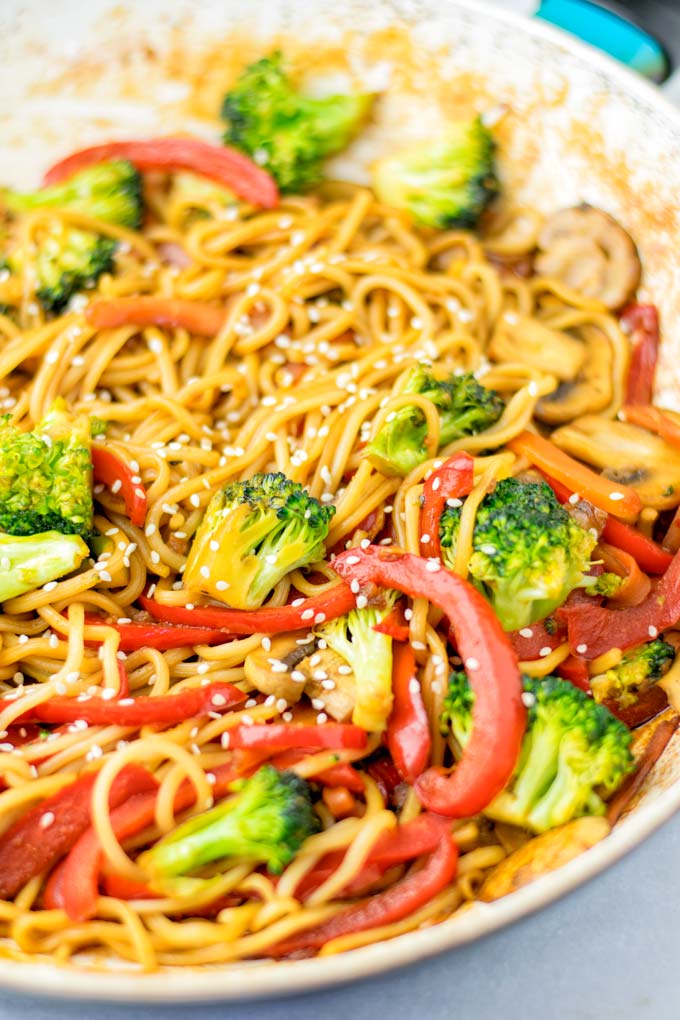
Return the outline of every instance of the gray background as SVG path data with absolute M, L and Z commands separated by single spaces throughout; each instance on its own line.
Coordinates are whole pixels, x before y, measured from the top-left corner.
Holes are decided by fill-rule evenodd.
M 5 994 L 0 1001 L 0 1020 L 13 1020 L 21 1016 L 37 1020 L 73 1020 L 77 1017 L 105 1020 L 325 1020 L 519 1020 L 680 1020 L 680 814 L 617 865 L 556 904 L 482 941 L 381 978 L 326 992 L 283 1000 L 230 1006 L 174 1007 L 105 1006 L 85 1003 L 55 1003 Z M 536 5 L 531 0 L 503 0 L 497 5 L 529 13 Z M 680 98 L 680 71 L 669 89 Z

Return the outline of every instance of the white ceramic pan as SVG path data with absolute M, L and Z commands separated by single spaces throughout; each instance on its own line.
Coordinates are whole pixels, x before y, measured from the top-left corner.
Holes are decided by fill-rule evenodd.
M 607 210 L 623 223 L 639 245 L 644 265 L 643 296 L 659 304 L 665 333 L 659 376 L 663 402 L 680 406 L 680 114 L 654 88 L 604 57 L 543 24 L 524 20 L 472 0 L 358 0 L 343 4 L 297 0 L 128 0 L 2 0 L 0 7 L 0 131 L 2 183 L 34 184 L 49 160 L 97 140 L 183 130 L 215 138 L 215 116 L 225 69 L 261 52 L 274 39 L 283 35 L 286 47 L 306 51 L 311 68 L 334 82 L 348 76 L 377 90 L 389 89 L 376 126 L 335 163 L 335 173 L 362 180 L 367 162 L 382 149 L 429 132 L 437 120 L 472 107 L 491 113 L 499 104 L 510 108 L 499 129 L 504 184 L 518 199 L 546 211 L 586 200 Z M 560 870 L 493 904 L 476 904 L 444 924 L 335 957 L 294 962 L 247 964 L 140 975 L 120 971 L 88 973 L 0 961 L 0 985 L 46 994 L 107 1000 L 170 1001 L 279 996 L 378 973 L 471 941 L 534 911 L 592 877 L 640 842 L 680 807 L 680 739 L 674 740 L 653 772 L 636 806 L 607 839 Z

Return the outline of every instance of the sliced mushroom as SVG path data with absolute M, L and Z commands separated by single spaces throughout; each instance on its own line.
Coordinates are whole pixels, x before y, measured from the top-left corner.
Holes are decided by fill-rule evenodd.
M 609 214 L 585 204 L 580 206 L 563 210 L 548 219 L 538 237 L 539 253 L 535 261 L 536 272 L 541 275 L 554 277 L 589 298 L 597 299 L 610 309 L 620 308 L 634 292 L 639 282 L 641 269 L 638 255 L 634 244 L 627 232 Z
M 299 644 L 299 634 L 280 635 L 272 641 L 270 649 L 266 649 L 262 646 L 247 656 L 244 663 L 244 671 L 247 680 L 261 693 L 283 699 L 289 704 L 295 704 L 302 696 L 309 674 L 300 671 L 299 666 L 315 649 L 315 641 Z
M 582 342 L 565 332 L 551 329 L 532 318 L 521 316 L 514 312 L 506 312 L 498 321 L 488 351 L 490 359 L 500 362 L 519 362 L 553 375 L 563 381 L 570 381 L 576 378 L 584 362 L 586 348 Z
M 613 421 L 595 416 L 585 416 L 555 431 L 550 437 L 559 447 L 577 458 L 601 469 L 606 477 L 635 489 L 645 505 L 660 510 L 676 507 L 680 499 L 680 452 L 646 430 L 625 422 Z
M 482 900 L 489 902 L 500 898 L 534 881 L 543 875 L 560 867 L 589 849 L 608 835 L 611 826 L 604 817 L 582 817 L 532 839 L 509 856 L 496 867 L 484 882 L 479 895 Z
M 355 706 L 356 696 L 356 688 L 354 674 L 346 672 L 348 663 L 337 653 L 329 648 L 318 650 L 311 658 L 306 659 L 300 668 L 311 673 L 305 685 L 305 692 L 315 704 L 319 702 L 324 711 L 338 722 L 350 721 Z
M 612 400 L 613 389 L 612 376 L 613 353 L 610 342 L 604 333 L 596 327 L 582 327 L 581 334 L 583 338 L 585 354 L 582 366 L 575 378 L 561 382 L 557 389 L 539 401 L 536 408 L 536 418 L 551 425 L 560 425 L 582 415 L 594 414 L 605 409 Z

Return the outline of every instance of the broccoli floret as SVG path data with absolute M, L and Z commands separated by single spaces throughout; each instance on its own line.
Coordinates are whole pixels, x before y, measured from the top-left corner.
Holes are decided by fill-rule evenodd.
M 317 627 L 314 633 L 322 639 L 351 666 L 354 675 L 356 695 L 352 718 L 353 723 L 370 732 L 382 732 L 385 728 L 391 711 L 393 699 L 392 684 L 392 638 L 373 629 L 390 613 L 398 594 L 390 591 L 385 593 L 385 602 L 383 606 L 369 606 L 355 609 L 343 616 Z
M 567 681 L 550 676 L 541 679 L 523 678 L 524 698 L 528 708 L 527 726 L 516 770 L 506 789 L 497 796 L 483 812 L 491 818 L 540 833 L 583 815 L 602 815 L 605 810 L 604 796 L 612 793 L 633 768 L 630 731 L 604 707 Z M 451 733 L 463 748 L 471 731 L 471 716 L 474 700 L 465 673 L 457 672 L 451 675 L 441 720 L 442 734 Z
M 464 436 L 477 434 L 491 427 L 502 415 L 505 404 L 497 392 L 481 385 L 472 373 L 454 374 L 443 380 L 435 379 L 427 365 L 419 364 L 411 370 L 399 394 L 415 393 L 424 396 L 434 404 L 439 414 L 440 424 L 440 448 Z M 378 470 L 387 475 L 406 475 L 428 457 L 426 445 L 427 427 L 425 416 L 419 407 L 404 405 L 394 412 L 389 421 L 385 421 L 377 434 L 366 447 L 365 455 Z
M 44 420 L 31 432 L 22 432 L 12 423 L 10 414 L 0 419 L 0 530 L 12 535 L 34 535 L 47 531 L 88 536 L 92 530 L 93 513 L 92 490 L 92 469 L 90 449 L 90 420 L 85 416 L 74 416 L 69 413 L 63 400 L 58 399 Z
M 194 873 L 208 864 L 232 858 L 243 858 L 264 863 L 272 874 L 279 874 L 293 858 L 306 839 L 319 830 L 319 821 L 313 810 L 310 788 L 306 781 L 290 771 L 280 772 L 271 765 L 264 765 L 251 777 L 233 783 L 234 795 L 210 810 L 189 819 L 139 857 L 138 863 L 148 873 L 151 886 L 161 891 L 171 888 L 174 879 Z
M 88 547 L 77 534 L 63 535 L 53 530 L 22 537 L 0 533 L 0 602 L 31 591 L 76 569 L 88 554 Z
M 473 535 L 472 552 L 468 565 L 470 580 L 491 603 L 504 629 L 510 631 L 518 630 L 546 617 L 564 602 L 571 590 L 591 582 L 587 574 L 591 554 L 597 540 L 594 534 L 580 527 L 561 506 L 547 483 L 522 482 L 514 477 L 499 481 L 494 490 L 483 499 L 477 511 Z M 443 563 L 450 569 L 454 569 L 456 548 L 462 508 L 446 506 L 440 520 L 440 539 Z
M 29 194 L 23 194 L 7 190 L 0 192 L 5 207 L 13 214 L 40 209 L 63 209 L 84 214 L 109 223 L 135 229 L 141 225 L 142 207 L 141 180 L 131 163 L 121 160 L 98 164 L 80 171 L 63 183 Z M 43 307 L 48 311 L 59 312 L 77 291 L 94 286 L 103 273 L 112 269 L 117 240 L 74 226 L 57 219 L 46 221 L 38 236 L 35 259 L 36 293 Z M 27 255 L 23 249 L 16 248 L 8 257 L 10 268 L 16 272 L 21 270 Z
M 585 589 L 589 595 L 600 595 L 609 598 L 616 594 L 623 582 L 623 578 L 616 574 L 611 572 L 606 572 L 594 578 L 591 584 Z
M 200 591 L 239 609 L 252 609 L 260 606 L 278 582 L 289 572 L 324 557 L 324 543 L 335 508 L 322 505 L 299 484 L 280 473 L 260 473 L 247 480 L 228 484 L 213 497 L 194 539 L 184 573 L 184 581 L 187 588 Z
M 224 98 L 221 114 L 227 125 L 223 140 L 251 155 L 256 162 L 266 168 L 276 180 L 282 192 L 301 192 L 318 183 L 322 177 L 322 165 L 325 158 L 345 148 L 368 114 L 373 101 L 372 94 L 336 95 L 324 98 L 312 98 L 299 93 L 285 68 L 282 54 L 277 51 L 246 67 L 234 87 Z
M 494 157 L 495 145 L 491 134 L 477 116 L 472 119 L 451 124 L 443 135 L 435 140 L 414 145 L 405 150 L 384 158 L 375 165 L 373 175 L 374 189 L 380 200 L 399 209 L 408 211 L 417 223 L 438 229 L 475 227 L 481 215 L 498 191 Z
M 667 672 L 675 658 L 675 648 L 660 638 L 636 647 L 627 652 L 617 665 L 596 676 L 592 677 L 590 683 L 593 696 L 598 702 L 613 701 L 621 708 L 629 707 Z

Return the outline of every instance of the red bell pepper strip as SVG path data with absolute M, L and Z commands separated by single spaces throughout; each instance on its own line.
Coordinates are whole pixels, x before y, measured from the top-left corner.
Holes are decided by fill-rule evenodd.
M 386 742 L 395 765 L 402 779 L 412 785 L 427 765 L 431 747 L 431 740 L 427 715 L 424 707 L 420 686 L 416 678 L 416 663 L 414 651 L 408 643 L 394 647 L 393 687 L 394 703 L 387 725 Z
M 434 851 L 442 839 L 450 833 L 451 820 L 429 813 L 423 813 L 415 818 L 381 834 L 369 852 L 359 872 L 343 892 L 347 894 L 366 887 L 381 877 L 386 870 L 396 865 Z M 299 883 L 295 891 L 296 897 L 303 900 L 331 876 L 344 859 L 344 850 L 328 852 Z
M 118 700 L 126 698 L 129 696 L 129 680 L 126 668 L 123 662 L 119 661 L 118 664 L 119 684 L 116 696 Z
M 384 548 L 373 546 L 366 549 L 352 549 L 339 555 L 332 566 L 346 581 L 356 580 L 369 592 L 374 585 L 399 590 L 413 597 L 424 597 L 443 611 L 449 620 L 475 696 L 472 714 L 473 730 L 462 757 L 452 774 L 432 767 L 416 779 L 415 790 L 427 810 L 453 817 L 466 817 L 479 813 L 507 784 L 516 766 L 525 729 L 526 713 L 522 700 L 522 684 L 516 658 L 509 641 L 489 604 L 469 583 L 451 572 L 440 568 L 438 562 Z
M 680 424 L 660 409 L 650 405 L 634 404 L 627 404 L 621 409 L 624 420 L 655 433 L 668 443 L 676 448 L 680 447 Z
M 394 608 L 386 617 L 373 626 L 373 630 L 391 637 L 394 641 L 401 642 L 407 642 L 409 639 L 409 625 L 405 618 L 403 608 L 399 602 Z
M 280 957 L 303 951 L 316 951 L 332 940 L 347 935 L 395 923 L 409 916 L 427 903 L 450 883 L 456 875 L 458 853 L 456 845 L 451 837 L 444 836 L 420 870 L 414 871 L 390 888 L 344 910 L 316 928 L 295 934 L 266 951 L 266 955 Z
M 140 326 L 154 326 L 184 329 L 191 333 L 214 338 L 218 334 L 225 321 L 225 309 L 208 303 L 183 299 L 147 296 L 135 296 L 95 300 L 85 310 L 85 316 L 89 324 L 98 329 L 116 328 L 129 325 Z
M 632 404 L 649 404 L 653 398 L 654 382 L 660 339 L 660 332 L 658 311 L 654 305 L 634 303 L 627 306 L 621 314 L 621 325 L 629 333 L 632 349 L 626 389 L 626 402 Z
M 383 757 L 370 762 L 365 767 L 366 772 L 377 784 L 385 802 L 389 803 L 395 791 L 402 781 L 394 763 L 390 757 Z
M 0 897 L 11 900 L 32 877 L 50 868 L 69 851 L 90 824 L 92 791 L 97 773 L 86 773 L 23 814 L 0 838 Z M 127 765 L 118 773 L 111 787 L 109 802 L 112 809 L 137 792 L 154 788 L 157 784 L 150 772 L 138 765 Z
M 588 694 L 590 691 L 590 681 L 588 668 L 584 660 L 570 654 L 557 668 L 556 672 L 562 678 L 567 680 Z
M 421 555 L 428 557 L 441 557 L 440 532 L 440 518 L 449 499 L 458 499 L 469 494 L 474 485 L 474 459 L 465 452 L 458 452 L 446 460 L 442 466 L 432 472 L 425 482 L 423 490 L 423 504 L 420 517 L 420 543 Z
M 356 606 L 356 598 L 347 584 L 340 584 L 326 592 L 309 598 L 297 600 L 298 604 L 292 604 L 276 608 L 262 608 L 250 611 L 225 608 L 209 605 L 189 609 L 183 606 L 164 605 L 146 596 L 139 596 L 140 605 L 155 618 L 165 622 L 212 628 L 223 631 L 225 635 L 238 636 L 259 633 L 273 634 L 310 628 L 315 624 L 335 619 L 347 613 Z
M 611 481 L 568 455 L 549 440 L 525 430 L 507 443 L 508 447 L 517 454 L 525 456 L 536 467 L 583 497 L 597 507 L 609 513 L 616 512 L 617 516 L 629 521 L 636 519 L 642 508 L 642 503 L 636 491 L 630 487 Z
M 363 793 L 365 788 L 361 774 L 348 762 L 339 762 L 309 777 L 324 786 L 333 787 L 346 787 L 354 793 Z M 304 749 L 289 749 L 278 754 L 270 760 L 270 764 L 281 771 L 293 768 L 298 763 L 308 756 L 309 752 Z
M 86 613 L 85 626 L 110 627 L 120 635 L 119 650 L 126 652 L 147 648 L 151 648 L 162 651 L 175 648 L 200 644 L 214 644 L 227 641 L 229 636 L 211 628 L 152 623 L 130 622 L 123 623 Z M 100 641 L 85 640 L 87 645 L 99 645 Z
M 544 621 L 539 621 L 523 629 L 524 633 L 520 631 L 509 632 L 507 635 L 518 658 L 522 662 L 535 660 L 541 657 L 540 652 L 547 648 L 552 651 L 564 643 L 566 636 L 565 626 L 553 618 L 554 625 L 549 632 Z
M 367 741 L 367 734 L 363 729 L 353 724 L 329 723 L 311 725 L 290 723 L 262 723 L 249 725 L 241 724 L 227 730 L 223 735 L 223 740 L 229 749 L 266 749 L 272 752 L 294 748 L 314 749 L 323 748 L 363 750 Z
M 680 621 L 680 552 L 674 556 L 671 565 L 644 601 L 638 605 L 627 609 L 612 609 L 585 603 L 566 605 L 557 610 L 557 615 L 567 623 L 569 644 L 572 652 L 590 661 L 615 647 L 625 650 L 647 641 Z
M 197 139 L 182 137 L 163 137 L 147 140 L 114 141 L 90 147 L 74 153 L 53 165 L 44 176 L 44 185 L 50 185 L 62 181 L 86 167 L 105 161 L 124 159 L 132 162 L 139 171 L 189 171 L 216 181 L 234 192 L 240 198 L 261 208 L 275 208 L 278 204 L 278 189 L 272 177 L 244 154 L 228 146 L 216 145 Z
M 140 527 L 144 526 L 147 510 L 147 495 L 140 481 L 133 481 L 137 477 L 130 466 L 110 450 L 100 445 L 94 444 L 91 450 L 94 481 L 103 484 L 113 491 L 118 491 L 123 499 L 127 515 L 133 525 Z
M 52 890 L 51 906 L 65 909 L 72 921 L 82 921 L 92 916 L 95 912 L 98 893 L 98 882 L 103 853 L 96 830 L 84 826 L 63 864 L 63 870 L 60 880 Z M 153 823 L 155 816 L 157 789 L 147 792 L 141 792 L 120 801 L 110 815 L 111 824 L 116 838 L 122 843 Z M 215 800 L 227 795 L 234 780 L 255 771 L 261 760 L 260 756 L 242 756 L 237 762 L 215 768 L 209 771 L 215 778 L 212 788 Z M 186 779 L 180 786 L 175 796 L 173 811 L 177 814 L 192 806 L 196 799 L 196 790 Z
M 659 722 L 638 763 L 636 771 L 628 776 L 609 803 L 607 811 L 607 819 L 613 826 L 629 806 L 634 797 L 638 793 L 647 777 L 670 741 L 678 727 L 680 719 L 676 717 Z
M 249 696 L 229 683 L 213 683 L 203 686 L 184 689 L 178 693 L 160 696 L 140 696 L 118 700 L 107 700 L 101 697 L 67 697 L 57 696 L 30 709 L 19 718 L 23 721 L 63 724 L 84 720 L 90 725 L 114 725 L 136 727 L 148 725 L 170 725 L 211 712 L 225 712 L 243 703 Z M 0 700 L 0 710 L 17 701 L 10 696 Z
M 636 528 L 619 520 L 615 516 L 608 515 L 601 535 L 608 543 L 632 555 L 644 572 L 655 574 L 663 574 L 672 561 L 672 555 Z M 572 490 L 547 474 L 543 472 L 544 479 L 551 487 L 560 503 L 567 503 L 572 495 Z

